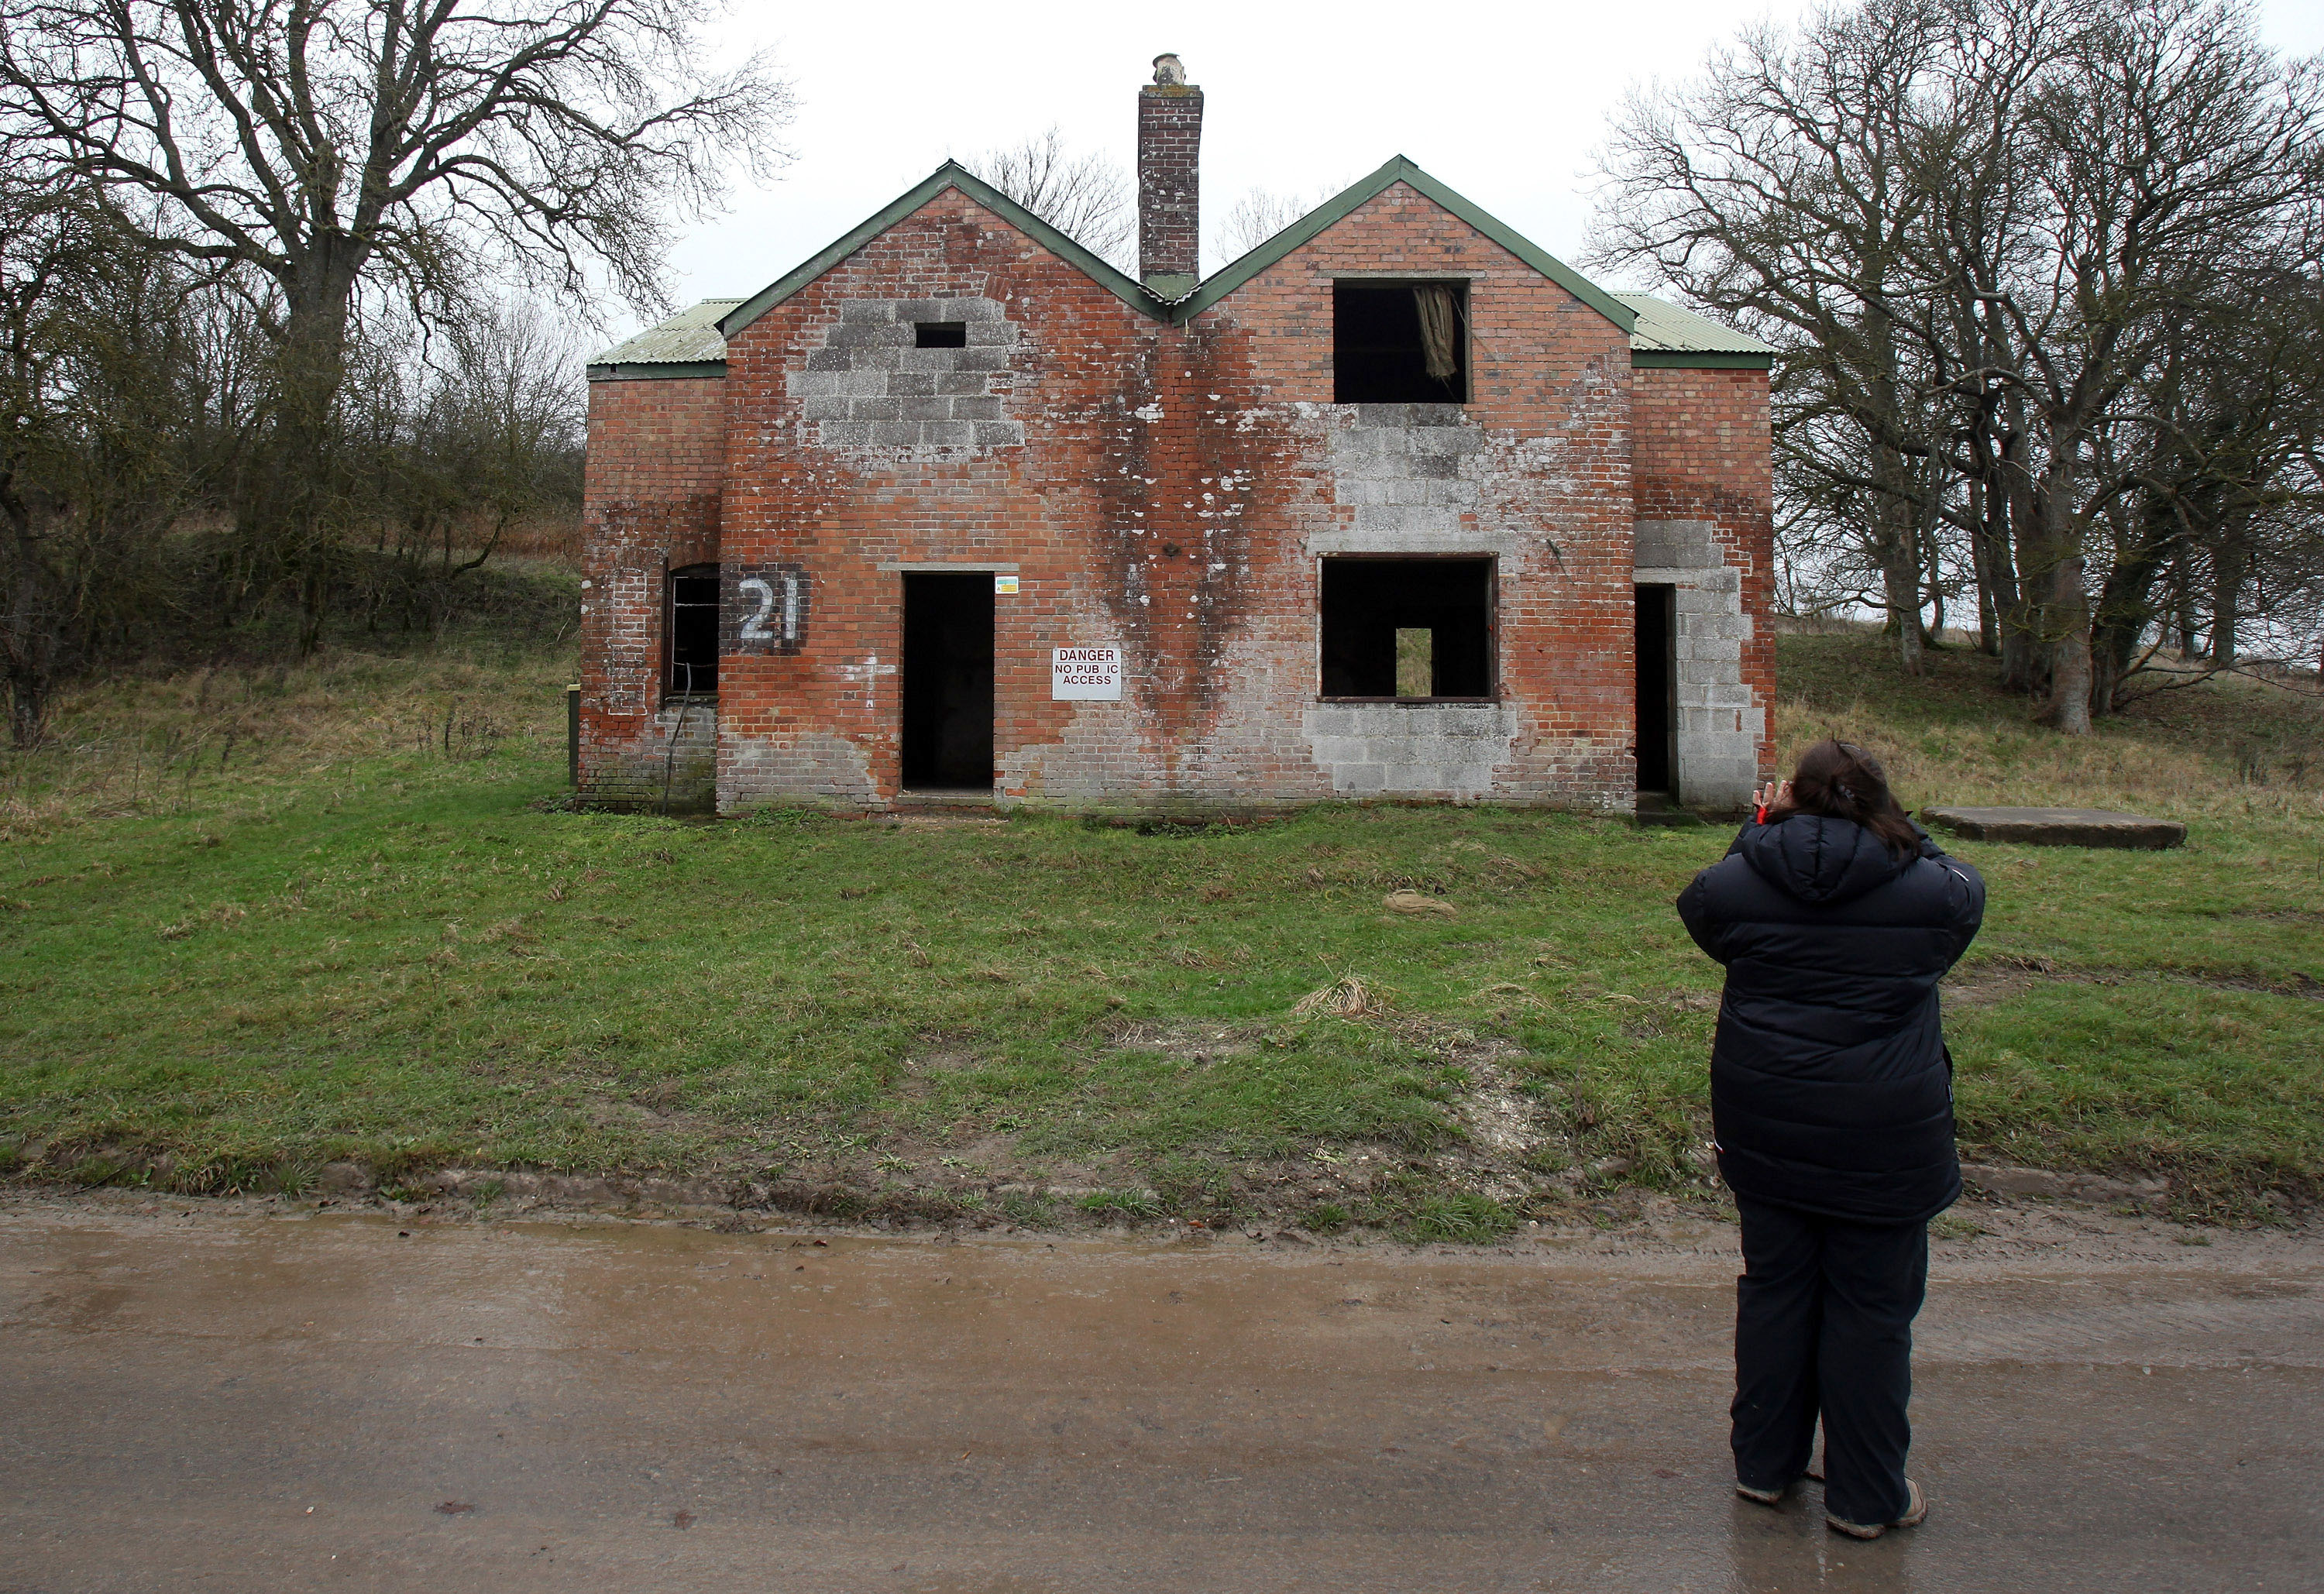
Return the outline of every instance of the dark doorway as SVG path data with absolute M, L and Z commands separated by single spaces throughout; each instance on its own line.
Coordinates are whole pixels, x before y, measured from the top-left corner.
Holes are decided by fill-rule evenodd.
M 993 784 L 994 603 L 992 576 L 988 572 L 904 575 L 904 651 L 902 666 L 902 780 L 908 788 L 991 790 Z
M 1665 584 L 1636 586 L 1636 756 L 1637 789 L 1644 791 L 1674 794 L 1675 736 L 1675 641 L 1674 588 Z
M 1335 557 L 1323 560 L 1322 577 L 1321 695 L 1324 697 L 1422 701 L 1489 699 L 1493 692 L 1493 564 L 1489 558 L 1386 558 Z

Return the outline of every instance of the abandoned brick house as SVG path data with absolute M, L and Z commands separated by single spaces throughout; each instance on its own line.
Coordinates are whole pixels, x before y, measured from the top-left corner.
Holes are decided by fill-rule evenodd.
M 1771 768 L 1770 453 L 1766 346 L 1669 304 L 1604 291 L 1400 157 L 1206 280 L 1196 279 L 1200 95 L 1167 56 L 1139 97 L 1139 281 L 1129 277 L 953 163 L 749 299 L 707 300 L 606 352 L 591 365 L 578 785 L 590 800 L 742 811 L 774 802 L 881 811 L 947 801 L 1126 810 L 1244 809 L 1333 798 L 1443 799 L 1628 811 L 1642 790 L 1732 808 Z

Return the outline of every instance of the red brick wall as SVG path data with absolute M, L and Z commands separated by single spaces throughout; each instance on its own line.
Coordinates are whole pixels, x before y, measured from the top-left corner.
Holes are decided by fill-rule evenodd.
M 1750 370 L 1642 369 L 1635 373 L 1633 411 L 1637 519 L 1709 521 L 1727 564 L 1742 575 L 1742 609 L 1754 623 L 1742 650 L 1742 676 L 1765 712 L 1766 732 L 1759 757 L 1763 778 L 1775 775 L 1773 726 L 1776 686 L 1774 633 L 1768 621 L 1775 603 L 1772 519 L 1772 457 L 1767 372 Z
M 1620 329 L 1400 184 L 1184 328 L 1169 327 L 1129 307 L 955 191 L 939 197 L 740 333 L 729 346 L 723 557 L 730 562 L 804 564 L 813 583 L 807 646 L 797 655 L 731 657 L 721 665 L 720 806 L 731 809 L 790 794 L 883 804 L 898 790 L 900 577 L 879 563 L 982 560 L 1018 564 L 1021 591 L 997 600 L 996 762 L 1009 797 L 1120 806 L 1293 802 L 1334 795 L 1317 737 L 1345 750 L 1350 739 L 1316 717 L 1317 551 L 1490 552 L 1499 555 L 1503 707 L 1439 717 L 1499 732 L 1489 788 L 1503 800 L 1627 807 L 1631 788 L 1629 356 Z M 1363 502 L 1348 462 L 1380 439 L 1365 413 L 1331 403 L 1331 274 L 1361 271 L 1461 272 L 1472 276 L 1474 402 L 1428 432 L 1467 451 L 1440 502 Z M 832 403 L 796 391 L 857 301 L 973 297 L 997 303 L 1017 331 L 997 391 L 1024 444 L 972 448 L 825 441 Z M 1121 705 L 1051 702 L 1047 650 L 1088 644 L 1123 646 L 1130 687 Z M 1433 709 L 1401 709 L 1397 725 L 1425 729 Z M 1417 479 L 1370 491 L 1436 493 Z
M 1757 372 L 1633 370 L 1622 330 L 1414 190 L 1398 183 L 1183 327 L 1141 314 L 954 190 L 945 192 L 735 336 L 724 380 L 598 382 L 592 388 L 584 781 L 595 795 L 659 792 L 671 717 L 659 708 L 661 572 L 695 560 L 804 567 L 809 583 L 806 640 L 796 653 L 730 654 L 721 663 L 716 786 L 723 810 L 804 797 L 883 806 L 899 792 L 902 576 L 881 564 L 1014 564 L 1021 590 L 996 599 L 995 779 L 1005 799 L 1117 807 L 1246 806 L 1440 788 L 1494 800 L 1622 809 L 1632 797 L 1634 520 L 1708 521 L 1757 622 L 1743 650 L 1746 682 L 1773 709 L 1766 376 Z M 1318 558 L 1333 553 L 1490 554 L 1498 559 L 1499 702 L 1494 705 L 1350 707 L 1317 702 Z M 1471 392 L 1466 407 L 1346 407 L 1331 401 L 1334 276 L 1457 275 L 1469 281 Z M 900 301 L 907 318 L 971 319 L 970 355 L 909 354 L 868 373 L 853 349 Z M 1127 690 L 1120 705 L 1051 701 L 1048 650 L 1079 644 L 1122 647 Z
M 1468 276 L 1471 386 L 1465 419 L 1485 434 L 1464 478 L 1477 489 L 1472 501 L 1430 505 L 1411 531 L 1367 532 L 1365 507 L 1341 502 L 1351 486 L 1323 472 L 1317 504 L 1274 541 L 1287 555 L 1301 534 L 1343 552 L 1375 548 L 1498 553 L 1500 695 L 1517 714 L 1508 763 L 1496 773 L 1494 794 L 1502 800 L 1628 808 L 1635 788 L 1633 690 L 1628 338 L 1618 326 L 1405 184 L 1397 183 L 1243 287 L 1196 323 L 1227 322 L 1250 338 L 1259 390 L 1273 408 L 1319 409 L 1324 426 L 1345 425 L 1351 408 L 1333 405 L 1333 279 L 1363 273 Z M 1314 560 L 1283 559 L 1267 607 L 1285 648 L 1312 647 L 1317 597 Z M 1296 724 L 1313 684 L 1288 679 L 1269 710 Z
M 719 559 L 718 498 L 725 467 L 724 382 L 715 377 L 677 380 L 595 379 L 589 389 L 589 448 L 585 491 L 581 788 L 585 795 L 606 802 L 659 801 L 669 778 L 676 806 L 708 801 L 708 759 L 679 757 L 691 767 L 691 779 L 670 768 L 667 751 L 676 716 L 662 711 L 663 583 L 666 570 Z M 707 751 L 705 706 L 691 713 L 683 740 Z

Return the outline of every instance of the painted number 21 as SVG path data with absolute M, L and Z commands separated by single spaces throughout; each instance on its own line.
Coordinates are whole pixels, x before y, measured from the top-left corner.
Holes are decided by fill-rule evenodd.
M 779 643 L 785 646 L 795 645 L 799 636 L 799 577 L 796 573 L 784 573 L 772 581 L 757 576 L 740 580 L 738 589 L 747 602 L 755 601 L 756 608 L 743 622 L 739 635 L 743 641 Z M 769 622 L 774 615 L 778 601 L 775 583 L 781 585 L 779 631 L 769 630 Z

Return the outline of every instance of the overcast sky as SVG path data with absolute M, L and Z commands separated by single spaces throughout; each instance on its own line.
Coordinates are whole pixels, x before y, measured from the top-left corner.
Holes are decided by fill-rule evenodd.
M 742 1 L 720 33 L 726 50 L 768 49 L 796 89 L 799 112 L 782 139 L 797 158 L 768 186 L 740 189 L 726 213 L 687 229 L 673 258 L 680 299 L 752 293 L 853 226 L 941 163 L 1059 126 L 1067 143 L 1131 165 L 1136 93 L 1158 52 L 1176 51 L 1206 97 L 1202 170 L 1206 271 L 1216 217 L 1252 187 L 1310 197 L 1342 187 L 1400 152 L 1563 259 L 1578 255 L 1591 209 L 1595 155 L 1610 112 L 1632 86 L 1686 77 L 1754 12 L 1714 0 L 1630 0 L 1630 4 L 1305 5 L 1196 0 L 1170 8 L 1022 1 L 977 7 L 916 3 L 794 5 Z M 2268 41 L 2301 54 L 2324 49 L 2324 0 L 2264 0 L 2258 9 Z M 1779 0 L 1757 14 L 1788 21 L 1807 7 Z

